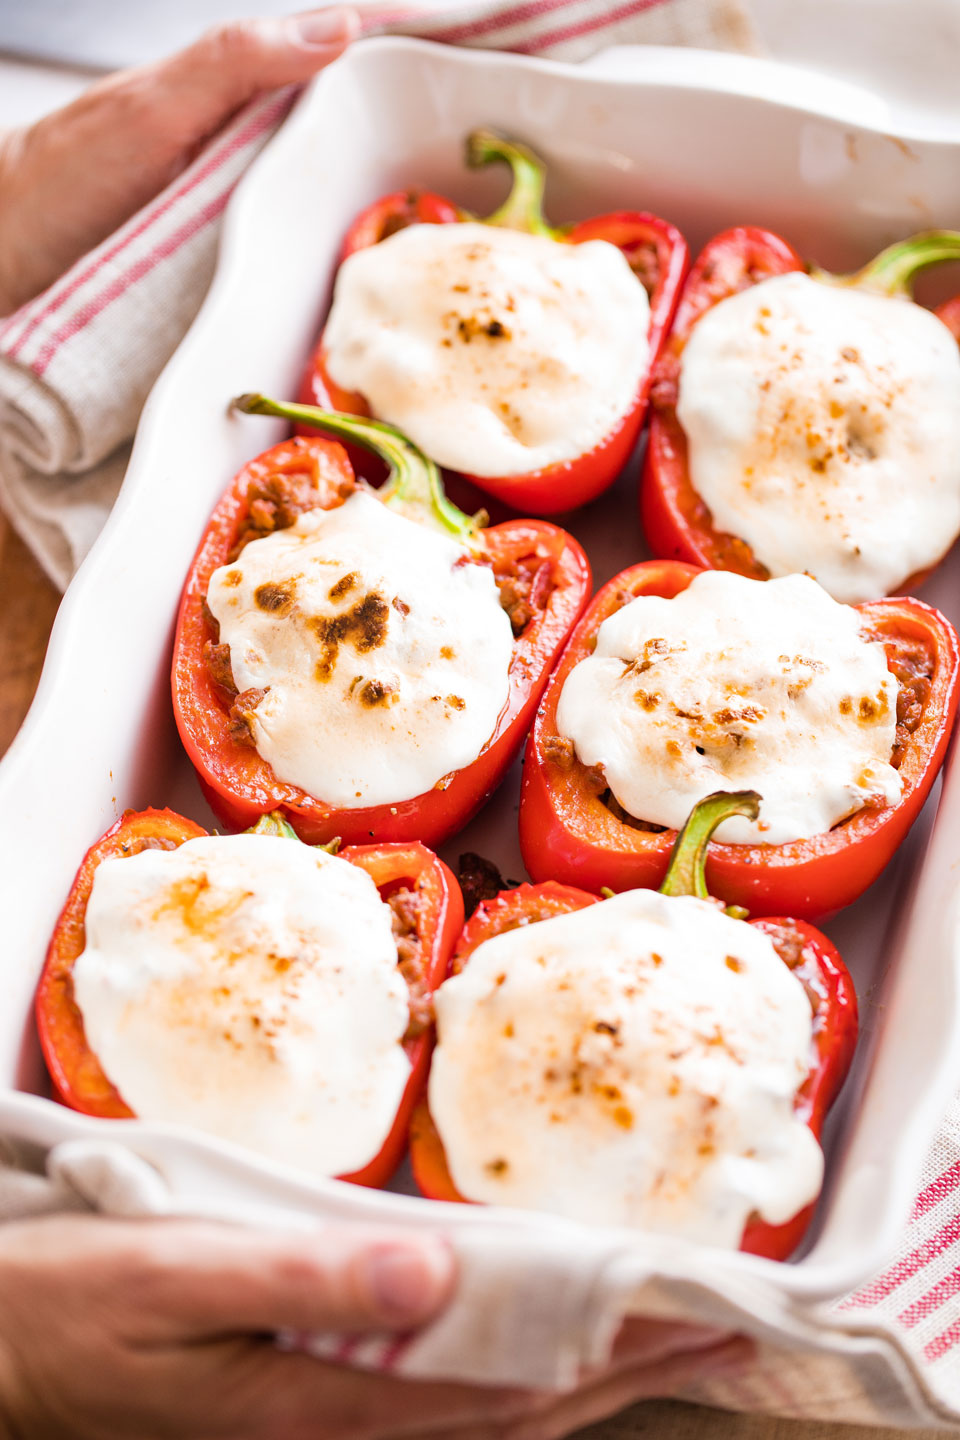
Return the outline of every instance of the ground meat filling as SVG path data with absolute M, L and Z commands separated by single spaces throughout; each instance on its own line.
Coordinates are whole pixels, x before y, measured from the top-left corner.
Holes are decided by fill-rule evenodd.
M 931 695 L 934 658 L 929 646 L 923 642 L 897 638 L 893 642 L 883 636 L 866 633 L 865 638 L 885 640 L 888 666 L 898 683 L 896 738 L 889 762 L 896 768 L 900 767 L 912 736 L 920 725 Z M 584 787 L 597 796 L 620 822 L 632 828 L 659 833 L 666 828 L 635 818 L 626 812 L 607 787 L 602 765 L 585 766 L 579 761 L 572 739 L 552 733 L 542 738 L 541 753 L 544 761 L 567 773 L 579 766 Z M 634 597 L 626 596 L 623 603 Z
M 764 931 L 769 937 L 779 957 L 796 976 L 804 987 L 814 1020 L 814 1036 L 819 1030 L 822 1018 L 821 1007 L 824 995 L 813 982 L 817 972 L 816 962 L 809 944 L 798 932 L 784 925 L 773 925 L 764 923 Z
M 641 241 L 622 248 L 632 271 L 643 286 L 651 300 L 660 281 L 661 269 L 659 252 L 655 243 L 651 241 Z
M 577 759 L 573 740 L 558 734 L 550 734 L 544 737 L 541 748 L 543 759 L 549 763 L 564 771 L 571 771 Z
M 301 515 L 317 508 L 318 489 L 315 475 L 307 470 L 278 471 L 253 481 L 247 491 L 247 512 L 241 523 L 232 548 L 227 558 L 227 563 L 233 563 L 251 541 L 292 526 Z M 345 481 L 338 492 L 342 502 L 355 488 L 354 481 Z
M 518 637 L 536 616 L 545 609 L 552 586 L 552 564 L 535 556 L 520 560 L 508 573 L 495 575 L 500 597 L 500 603 L 510 619 L 514 637 Z
M 138 835 L 122 842 L 119 847 L 122 857 L 132 856 L 147 850 L 158 850 L 171 851 L 177 849 L 181 842 L 169 837 L 145 835 Z
M 909 737 L 918 729 L 932 690 L 933 658 L 928 647 L 923 642 L 898 641 L 888 645 L 888 667 L 898 681 L 896 740 L 891 758 L 892 766 L 899 768 L 909 743 Z
M 248 508 L 226 562 L 234 563 L 249 542 L 293 525 L 299 516 L 317 507 L 317 491 L 314 477 L 306 471 L 280 471 L 254 481 L 247 492 Z M 514 562 L 506 573 L 494 573 L 502 607 L 509 616 L 514 636 L 519 636 L 537 615 L 546 608 L 553 585 L 553 564 L 533 555 Z M 252 712 L 265 696 L 267 690 L 249 690 L 238 695 L 231 667 L 230 646 L 219 642 L 219 627 L 204 598 L 202 615 L 213 636 L 203 644 L 203 660 L 212 680 L 224 693 L 229 716 L 229 736 L 236 744 L 256 748 L 250 719 Z M 344 500 L 354 487 L 352 481 L 341 496 Z
M 235 694 L 237 693 L 231 666 L 230 645 L 207 641 L 204 646 L 203 654 L 207 669 L 214 683 L 222 688 Z M 215 621 L 210 616 L 211 624 L 216 625 Z
M 254 746 L 255 742 L 252 726 L 252 713 L 268 693 L 268 688 L 252 688 L 238 694 L 229 711 L 229 724 L 228 731 L 230 738 L 239 744 Z M 228 646 L 218 647 L 229 651 Z
M 404 1039 L 411 1040 L 423 1034 L 434 1020 L 432 998 L 426 988 L 426 963 L 420 931 L 421 896 L 414 890 L 404 887 L 390 894 L 386 901 L 391 910 L 391 922 L 398 955 L 398 967 L 408 987 L 410 1010 L 409 1020 Z

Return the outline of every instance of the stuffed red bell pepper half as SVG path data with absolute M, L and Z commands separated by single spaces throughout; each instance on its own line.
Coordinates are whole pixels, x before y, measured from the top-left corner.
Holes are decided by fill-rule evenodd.
M 818 1140 L 824 1116 L 844 1081 L 856 1044 L 857 1004 L 851 977 L 828 939 L 804 921 L 778 918 L 746 923 L 710 899 L 704 882 L 703 859 L 712 828 L 736 815 L 757 816 L 757 795 L 717 794 L 699 803 L 679 838 L 662 891 L 636 890 L 607 899 L 554 882 L 521 886 L 481 905 L 467 924 L 456 948 L 452 975 L 434 996 L 437 1031 L 427 1095 L 414 1112 L 410 1150 L 415 1179 L 425 1196 L 542 1209 L 587 1222 L 630 1226 L 779 1259 L 787 1258 L 803 1236 L 822 1182 L 823 1159 Z
M 761 914 L 825 915 L 851 902 L 879 875 L 917 817 L 943 761 L 960 694 L 960 640 L 945 616 L 917 599 L 889 598 L 850 607 L 834 600 L 810 576 L 796 575 L 764 581 L 664 560 L 641 563 L 615 577 L 595 595 L 550 680 L 527 745 L 520 809 L 520 845 L 529 874 L 597 890 L 655 886 L 662 880 L 677 831 L 694 801 L 718 789 L 752 788 L 764 796 L 757 818 L 738 814 L 722 824 L 706 860 L 711 893 Z
M 450 953 L 464 920 L 460 889 L 445 864 L 420 844 L 349 847 L 337 854 L 303 845 L 281 816 L 266 816 L 247 834 L 219 837 L 167 809 L 127 813 L 90 849 L 81 866 L 53 935 L 35 1003 L 42 1049 L 56 1092 L 63 1103 L 88 1115 L 186 1124 L 286 1165 L 375 1187 L 387 1181 L 404 1152 L 411 1110 L 423 1087 L 431 1043 L 431 996 L 447 972 Z
M 305 842 L 419 839 L 433 845 L 459 830 L 496 787 L 524 739 L 552 665 L 590 594 L 590 569 L 583 550 L 566 532 L 542 520 L 515 520 L 484 530 L 445 498 L 436 467 L 396 430 L 376 422 L 248 396 L 237 402 L 243 410 L 301 420 L 374 451 L 393 471 L 379 491 L 357 481 L 340 444 L 303 436 L 284 442 L 247 464 L 214 512 L 188 577 L 178 619 L 173 666 L 173 702 L 181 737 L 214 811 L 230 829 L 243 829 L 261 814 L 280 809 Z
M 943 558 L 960 532 L 960 354 L 956 341 L 960 306 L 948 305 L 934 313 L 911 300 L 911 283 L 919 269 L 960 257 L 960 234 L 939 231 L 920 234 L 888 248 L 856 274 L 837 276 L 806 265 L 786 241 L 763 229 L 737 228 L 712 239 L 692 267 L 653 383 L 650 434 L 641 489 L 642 522 L 653 554 L 762 578 L 800 572 L 812 573 L 836 599 L 852 603 L 911 590 Z
M 513 186 L 507 202 L 484 220 L 430 192 L 402 191 L 381 198 L 355 221 L 344 244 L 330 311 L 302 387 L 301 398 L 329 408 L 374 416 L 399 426 L 435 462 L 464 476 L 522 513 L 553 514 L 592 500 L 614 480 L 628 459 L 645 416 L 651 366 L 667 332 L 687 264 L 686 244 L 676 228 L 645 212 L 617 211 L 562 228 L 550 227 L 542 215 L 545 167 L 528 149 L 481 129 L 468 138 L 465 157 L 472 168 L 503 160 L 512 168 Z

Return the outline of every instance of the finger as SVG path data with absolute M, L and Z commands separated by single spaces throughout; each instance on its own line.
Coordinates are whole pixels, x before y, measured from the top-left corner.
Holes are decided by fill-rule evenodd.
M 161 1331 L 163 1340 L 281 1330 L 334 1331 L 406 1330 L 423 1323 L 445 1307 L 454 1287 L 455 1265 L 449 1246 L 438 1237 L 372 1230 L 366 1227 L 332 1227 L 306 1235 L 184 1222 L 151 1222 L 135 1240 L 139 1300 L 153 1332 Z
M 630 1406 L 646 1400 L 670 1397 L 700 1378 L 738 1371 L 753 1355 L 753 1344 L 742 1336 L 710 1350 L 675 1356 L 657 1366 L 643 1366 L 611 1375 L 554 1400 L 552 1404 L 507 1425 L 468 1425 L 456 1430 L 442 1432 L 445 1440 L 561 1440 L 588 1425 L 616 1414 Z M 424 1428 L 415 1433 L 417 1440 L 439 1440 L 439 1432 Z
M 362 1440 L 380 1440 L 423 1432 L 448 1438 L 465 1427 L 480 1427 L 485 1435 L 501 1436 L 509 1425 L 554 1403 L 555 1396 L 527 1390 L 410 1380 L 328 1364 L 307 1355 L 283 1353 L 265 1345 L 251 1348 L 250 1343 L 235 1350 L 235 1364 L 217 1367 L 220 1384 L 231 1392 L 235 1419 L 228 1429 L 230 1440 Z M 206 1361 L 197 1361 L 204 1375 L 210 1371 Z
M 613 1346 L 611 1361 L 617 1364 L 624 1362 L 635 1364 L 642 1362 L 654 1363 L 671 1355 L 702 1350 L 720 1345 L 733 1337 L 731 1330 L 639 1317 L 629 1317 L 624 1322 Z
M 735 1372 L 748 1362 L 753 1352 L 753 1344 L 742 1336 L 710 1350 L 677 1355 L 654 1367 L 644 1367 L 601 1381 L 562 1400 L 555 1409 L 528 1422 L 523 1421 L 501 1432 L 496 1440 L 559 1440 L 594 1422 L 616 1414 L 634 1404 L 650 1399 L 671 1397 L 690 1384 L 708 1375 Z
M 102 241 L 182 171 L 203 144 L 242 105 L 260 91 L 306 81 L 340 54 L 360 27 L 355 10 L 336 8 L 287 17 L 237 22 L 210 31 L 188 49 L 166 59 L 108 76 L 90 87 L 71 104 L 40 119 L 29 128 L 0 136 L 0 314 L 6 313 L 47 287 L 83 254 Z
M 197 137 L 221 125 L 226 117 L 261 90 L 303 83 L 333 61 L 360 31 L 360 19 L 355 9 L 336 7 L 309 11 L 292 16 L 238 21 L 213 28 L 187 49 L 136 72 L 139 82 L 163 96 L 164 107 L 178 114 L 180 127 Z

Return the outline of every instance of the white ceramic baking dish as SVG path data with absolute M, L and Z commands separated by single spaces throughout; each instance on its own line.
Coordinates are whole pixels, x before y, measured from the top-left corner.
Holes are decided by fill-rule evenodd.
M 420 182 L 483 210 L 503 191 L 502 175 L 469 175 L 461 163 L 461 139 L 475 125 L 491 122 L 533 144 L 549 161 L 548 211 L 560 221 L 619 207 L 651 208 L 680 225 L 695 250 L 715 230 L 739 221 L 769 225 L 828 268 L 853 267 L 895 238 L 932 224 L 960 226 L 960 144 L 884 132 L 891 121 L 878 97 L 759 62 L 686 52 L 619 53 L 585 69 L 398 40 L 361 45 L 320 79 L 255 166 L 230 205 L 216 279 L 200 316 L 153 391 L 142 418 L 126 482 L 109 524 L 63 602 L 32 715 L 0 768 L 0 871 L 5 894 L 0 962 L 0 1130 L 47 1144 L 74 1136 L 108 1134 L 156 1161 L 184 1204 L 207 1208 L 231 1196 L 301 1218 L 320 1209 L 423 1224 L 426 1216 L 496 1241 L 507 1230 L 534 1238 L 559 1224 L 545 1217 L 450 1206 L 302 1179 L 229 1147 L 167 1127 L 81 1118 L 47 1100 L 30 1007 L 49 933 L 84 850 L 126 806 L 167 805 L 208 820 L 173 726 L 168 689 L 170 635 L 181 584 L 210 508 L 241 464 L 281 435 L 279 424 L 228 414 L 228 398 L 250 388 L 290 395 L 317 327 L 341 236 L 352 215 L 381 192 Z M 711 1288 L 742 1280 L 794 1304 L 842 1295 L 883 1261 L 907 1213 L 930 1134 L 960 1075 L 960 1012 L 955 891 L 960 873 L 960 767 L 953 765 L 930 843 L 933 803 L 892 867 L 862 900 L 827 926 L 851 966 L 863 1005 L 862 1037 L 853 1073 L 827 1131 L 828 1177 L 811 1242 L 793 1264 L 631 1240 L 652 1259 Z M 594 559 L 597 583 L 645 554 L 636 513 L 636 467 L 604 499 L 570 522 Z M 494 858 L 509 877 L 522 874 L 515 838 L 517 773 L 449 851 L 476 849 Z M 960 622 L 957 553 L 923 590 Z

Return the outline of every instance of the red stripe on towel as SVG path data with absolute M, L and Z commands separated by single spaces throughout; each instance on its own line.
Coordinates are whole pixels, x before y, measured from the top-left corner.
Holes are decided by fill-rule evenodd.
M 213 152 L 206 162 L 180 185 L 158 199 L 130 229 L 120 235 L 114 244 L 95 256 L 91 262 L 67 278 L 66 286 L 55 290 L 30 318 L 23 332 L 13 344 L 7 354 L 14 359 L 26 341 L 41 322 L 61 308 L 77 290 L 135 240 L 140 238 L 180 200 L 213 174 L 239 149 L 250 144 L 272 125 L 292 102 L 292 97 L 286 94 L 266 111 L 251 119 L 250 123 Z M 48 355 L 43 368 L 50 362 Z
M 456 44 L 492 34 L 501 29 L 506 29 L 529 20 L 538 19 L 581 2 L 581 0 L 528 0 L 528 3 L 517 5 L 481 19 L 430 31 L 426 38 L 445 44 Z M 602 15 L 597 23 L 607 23 Z M 519 50 L 522 46 L 512 47 Z
M 944 1331 L 924 1347 L 924 1357 L 928 1362 L 933 1362 L 941 1358 L 960 1341 L 960 1320 Z
M 957 1161 L 921 1191 L 914 1205 L 911 1220 L 916 1220 L 933 1208 L 960 1186 L 960 1161 Z
M 134 263 L 124 274 L 115 278 L 109 285 L 65 323 L 41 350 L 31 368 L 39 378 L 43 375 L 60 346 L 82 330 L 141 278 L 222 213 L 234 187 L 230 187 L 188 220 L 175 232 Z
M 960 1267 L 950 1272 L 919 1299 L 906 1308 L 897 1318 L 899 1322 L 907 1328 L 911 1328 L 927 1318 L 937 1309 L 960 1291 Z
M 592 33 L 627 18 L 670 2 L 670 0 L 634 0 L 608 10 L 602 15 L 589 18 L 565 28 L 560 28 L 535 37 L 526 43 L 519 43 L 510 47 L 518 53 L 535 54 L 546 49 Z
M 842 1308 L 871 1306 L 882 1300 L 900 1285 L 916 1274 L 938 1256 L 944 1253 L 960 1239 L 960 1213 L 952 1217 L 937 1233 L 900 1260 L 873 1282 L 844 1301 Z

